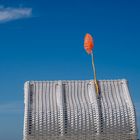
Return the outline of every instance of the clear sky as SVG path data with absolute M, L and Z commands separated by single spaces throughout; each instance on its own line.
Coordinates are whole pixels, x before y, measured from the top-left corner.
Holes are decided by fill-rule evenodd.
M 32 80 L 55 80 L 65 79 L 69 80 L 73 79 L 76 80 L 80 79 L 84 80 L 93 78 L 90 58 L 83 49 L 83 40 L 84 36 L 87 32 L 93 35 L 95 43 L 94 53 L 98 79 L 127 79 L 129 82 L 129 86 L 134 103 L 136 107 L 138 124 L 140 124 L 140 54 L 140 0 L 96 0 L 17 0 L 0 0 L 0 140 L 22 140 L 23 122 L 23 107 L 24 93 L 23 86 L 25 81 Z

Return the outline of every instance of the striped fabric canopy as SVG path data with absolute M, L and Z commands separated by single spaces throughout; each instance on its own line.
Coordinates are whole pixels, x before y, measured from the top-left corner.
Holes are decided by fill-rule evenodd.
M 25 83 L 25 99 L 24 128 L 24 140 L 136 140 L 137 135 L 135 113 L 134 108 L 129 92 L 127 82 L 126 80 L 104 80 L 98 81 L 99 85 L 100 94 L 98 95 L 96 94 L 94 82 L 91 80 L 79 81 L 81 80 L 73 81 L 63 81 L 31 81 Z

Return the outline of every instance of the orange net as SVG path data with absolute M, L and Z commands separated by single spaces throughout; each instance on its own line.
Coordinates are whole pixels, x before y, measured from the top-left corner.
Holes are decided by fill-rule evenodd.
M 84 47 L 87 53 L 90 54 L 92 53 L 92 50 L 94 46 L 93 39 L 91 35 L 87 33 L 85 36 L 84 41 Z
M 99 92 L 98 83 L 96 77 L 96 71 L 94 63 L 94 59 L 92 50 L 94 46 L 94 44 L 93 39 L 91 35 L 87 33 L 85 36 L 84 41 L 84 47 L 87 53 L 90 54 L 91 54 L 92 60 L 92 65 L 94 76 L 94 81 L 97 95 Z

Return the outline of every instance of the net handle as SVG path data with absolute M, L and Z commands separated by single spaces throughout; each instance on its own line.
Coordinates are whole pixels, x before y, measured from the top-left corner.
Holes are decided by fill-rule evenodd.
M 96 69 L 94 63 L 94 57 L 93 52 L 91 52 L 92 66 L 94 77 L 94 82 L 96 90 L 96 94 L 98 95 L 99 93 L 99 89 L 98 82 L 96 76 Z

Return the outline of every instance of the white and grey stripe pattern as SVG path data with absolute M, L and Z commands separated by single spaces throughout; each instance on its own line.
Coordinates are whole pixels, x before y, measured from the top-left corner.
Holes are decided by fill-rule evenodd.
M 100 90 L 100 94 L 98 97 L 95 91 L 95 86 L 93 80 L 79 81 L 31 81 L 25 83 L 25 102 L 24 125 L 24 140 L 136 140 L 137 134 L 136 125 L 135 112 L 134 108 L 129 92 L 126 80 L 104 80 L 98 81 Z

